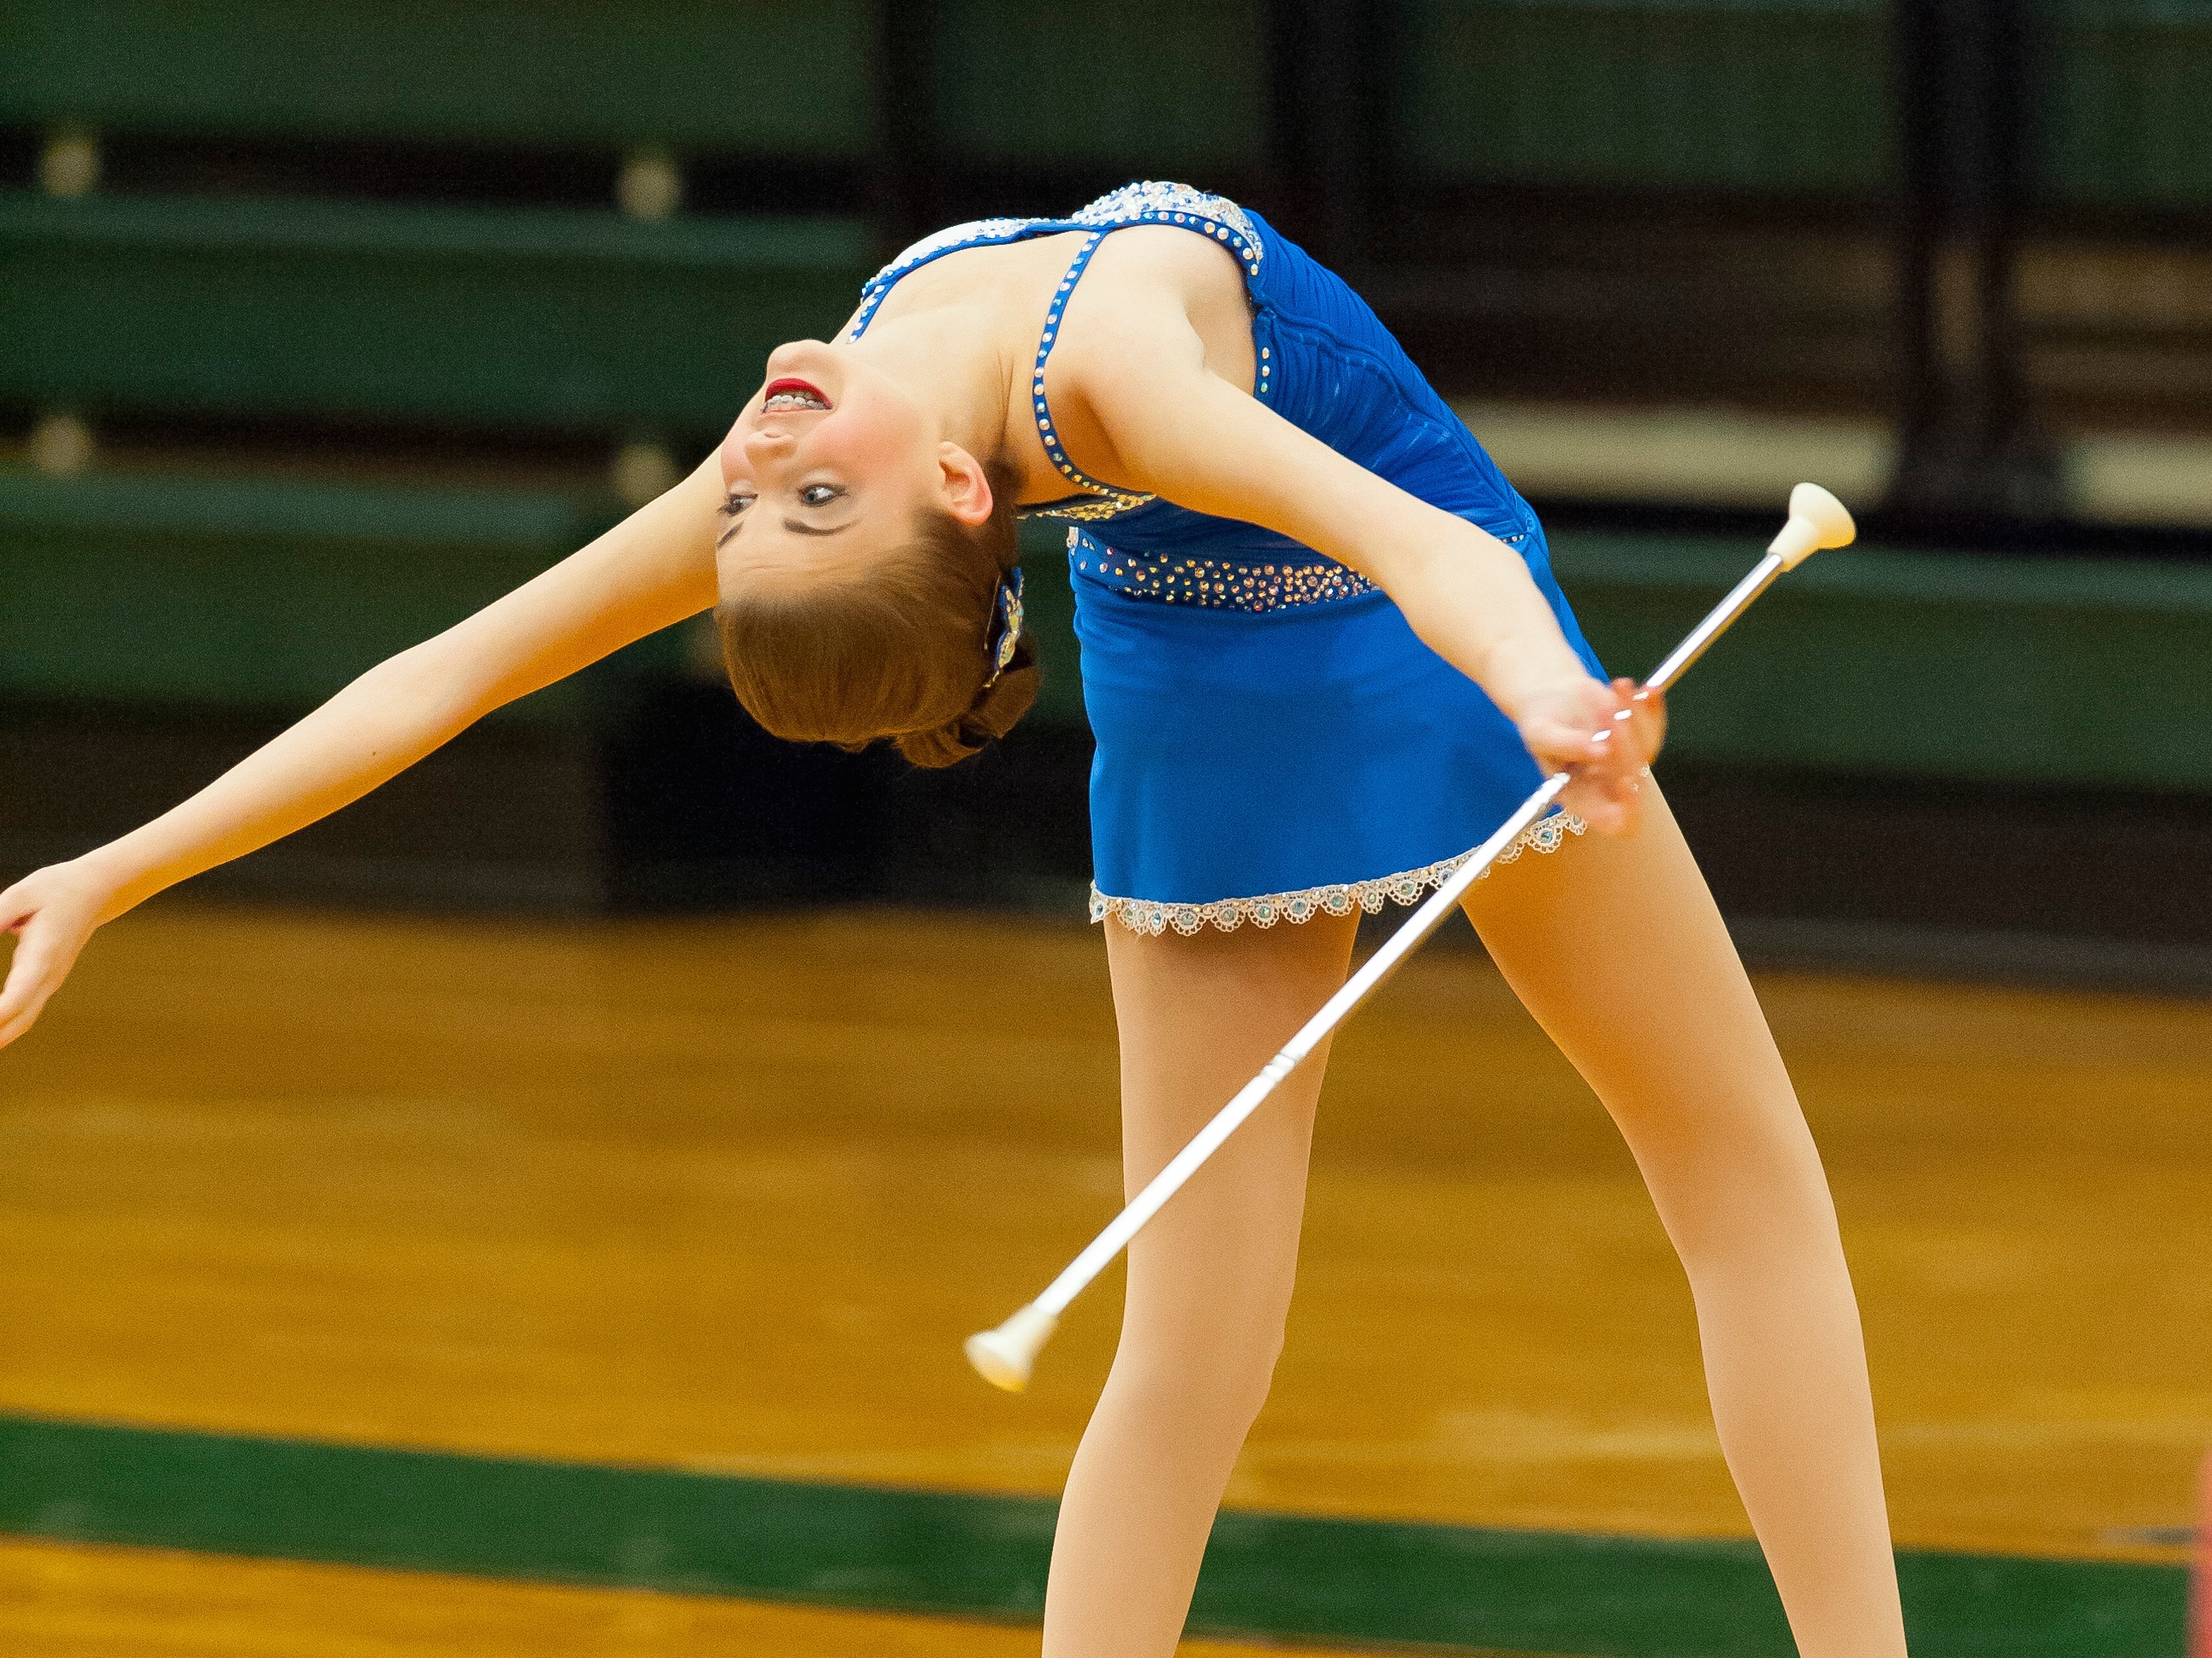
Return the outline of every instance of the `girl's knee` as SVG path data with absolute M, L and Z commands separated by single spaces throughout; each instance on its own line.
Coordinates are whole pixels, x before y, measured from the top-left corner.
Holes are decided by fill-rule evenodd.
M 1149 1402 L 1189 1420 L 1205 1419 L 1241 1435 L 1264 1405 L 1284 1344 L 1282 1320 L 1237 1321 L 1208 1329 L 1137 1327 L 1127 1323 L 1115 1365 L 1117 1379 L 1145 1395 Z
M 1694 1194 L 1680 1194 L 1660 1206 L 1668 1232 L 1694 1285 L 1720 1275 L 1766 1277 L 1840 1259 L 1841 1242 L 1832 1200 L 1815 1164 L 1814 1169 L 1778 1169 L 1767 1179 L 1729 1176 L 1702 1183 Z

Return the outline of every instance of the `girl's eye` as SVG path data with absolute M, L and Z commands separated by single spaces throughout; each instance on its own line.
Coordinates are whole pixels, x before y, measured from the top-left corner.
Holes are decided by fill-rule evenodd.
M 824 506 L 839 497 L 844 492 L 831 486 L 817 484 L 803 487 L 797 494 L 801 504 L 811 507 Z
M 719 509 L 721 515 L 732 518 L 750 504 L 754 498 L 753 495 L 732 490 L 727 496 Z

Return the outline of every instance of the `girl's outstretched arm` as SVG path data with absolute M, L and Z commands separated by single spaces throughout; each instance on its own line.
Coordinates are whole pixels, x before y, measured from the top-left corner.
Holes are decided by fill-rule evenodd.
M 395 775 L 494 709 L 563 677 L 639 638 L 713 605 L 717 594 L 713 538 L 722 487 L 717 459 L 710 457 L 693 475 L 566 560 L 447 631 L 380 664 L 190 799 L 144 826 L 69 862 L 39 870 L 0 894 L 0 928 L 19 935 L 0 1002 L 0 1048 L 27 1030 L 94 929 L 171 884 L 260 847 L 337 811 Z
M 1576 772 L 1564 803 L 1604 831 L 1627 828 L 1636 818 L 1636 779 L 1663 739 L 1663 706 L 1622 680 L 1609 686 L 1589 675 L 1518 553 L 1474 525 L 1428 504 L 1330 448 L 1207 368 L 1201 342 L 1176 301 L 1127 295 L 1114 326 L 1069 342 L 1065 372 L 1112 451 L 1084 464 L 1093 474 L 1208 513 L 1272 528 L 1371 578 L 1394 598 L 1423 641 L 1474 681 L 1518 726 L 1525 744 L 1544 769 Z M 1616 726 L 1613 716 L 1632 708 L 1632 720 Z

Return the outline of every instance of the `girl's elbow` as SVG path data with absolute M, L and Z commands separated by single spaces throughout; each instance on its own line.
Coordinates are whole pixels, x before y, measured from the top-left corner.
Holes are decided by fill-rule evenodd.
M 360 677 L 352 688 L 377 698 L 427 726 L 448 731 L 459 731 L 506 701 L 474 665 L 436 638 L 395 654 Z

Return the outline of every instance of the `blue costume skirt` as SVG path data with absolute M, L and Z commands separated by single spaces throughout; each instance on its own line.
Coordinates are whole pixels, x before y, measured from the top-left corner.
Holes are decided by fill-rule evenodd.
M 1090 785 L 1095 871 L 1091 912 L 1148 933 L 1291 920 L 1418 901 L 1498 828 L 1542 780 L 1514 726 L 1479 687 L 1419 640 L 1394 602 L 1380 591 L 1256 612 L 1172 604 L 1123 592 L 1073 570 L 1085 701 L 1097 744 Z M 1520 550 L 1571 643 L 1594 673 L 1602 673 L 1553 578 L 1538 532 Z M 1582 823 L 1559 812 L 1533 826 L 1507 853 L 1555 848 Z

